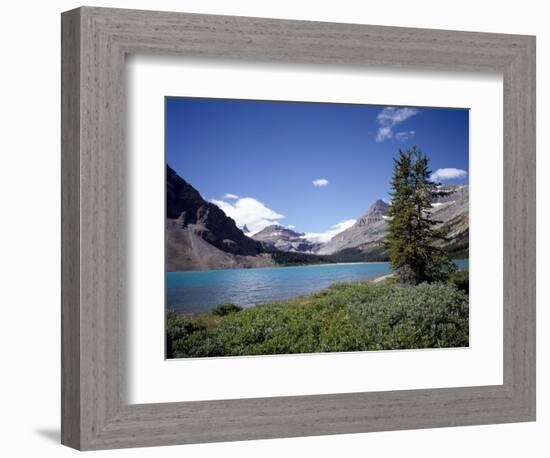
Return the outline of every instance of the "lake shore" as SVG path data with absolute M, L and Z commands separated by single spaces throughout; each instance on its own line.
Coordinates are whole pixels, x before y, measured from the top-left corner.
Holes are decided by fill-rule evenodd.
M 167 312 L 167 358 L 179 358 L 221 356 L 268 355 L 279 354 L 430 348 L 464 347 L 469 345 L 469 313 L 467 283 L 460 285 L 454 280 L 444 283 L 408 285 L 386 280 L 392 274 L 379 276 L 374 280 L 335 283 L 322 290 L 288 300 L 268 302 L 244 309 L 234 304 L 226 303 L 204 312 L 194 314 Z
M 394 274 L 390 273 L 377 276 L 367 279 L 354 281 L 344 282 L 336 282 L 331 286 L 335 285 L 339 283 L 346 284 L 363 283 L 368 282 L 377 284 L 385 281 L 392 278 Z M 169 309 L 168 313 L 171 313 L 179 315 L 184 315 L 197 317 L 203 315 L 210 313 L 217 307 L 212 307 L 210 310 L 198 312 L 188 312 L 181 310 L 175 310 Z M 300 295 L 293 298 L 288 299 L 278 302 L 285 303 L 289 303 L 302 300 L 308 300 L 308 297 L 313 296 L 319 292 L 314 292 L 308 295 Z M 245 307 L 239 307 L 239 308 L 247 310 L 263 305 L 264 304 L 260 303 Z
M 375 278 L 368 280 L 371 281 L 374 283 L 379 283 L 389 279 L 393 277 L 394 274 L 392 272 L 391 274 L 387 274 L 379 276 Z

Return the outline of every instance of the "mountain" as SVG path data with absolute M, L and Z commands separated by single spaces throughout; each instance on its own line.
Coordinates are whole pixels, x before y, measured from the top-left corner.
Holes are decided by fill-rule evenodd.
M 297 232 L 283 226 L 277 225 L 271 225 L 266 227 L 259 232 L 252 236 L 253 239 L 262 242 L 266 245 L 271 246 L 279 250 L 290 252 L 312 253 L 317 251 L 321 246 L 321 244 L 307 240 L 304 233 Z
M 303 233 L 278 225 L 271 225 L 251 237 L 247 236 L 248 229 L 245 224 L 242 229 L 216 205 L 203 199 L 199 192 L 167 165 L 166 221 L 166 270 L 173 271 L 256 267 L 283 265 L 299 265 L 335 262 L 370 261 L 388 260 L 389 254 L 383 243 L 388 231 L 387 216 L 389 205 L 380 199 L 374 202 L 365 214 L 358 219 L 353 226 L 339 233 L 325 244 L 309 241 Z M 453 256 L 464 257 L 468 254 L 469 227 L 468 203 L 469 191 L 468 185 L 446 185 L 437 187 L 432 200 L 432 217 L 447 234 L 449 241 L 442 244 Z
M 174 170 L 167 166 L 166 223 L 166 267 L 168 271 L 198 269 L 241 267 L 255 267 L 266 266 L 275 264 L 260 242 L 254 240 L 246 236 L 236 225 L 234 220 L 226 216 L 224 212 L 214 204 L 204 200 L 198 191 L 178 175 Z
M 469 245 L 469 187 L 466 185 L 443 185 L 438 187 L 437 191 L 432 203 L 433 207 L 432 214 L 433 219 L 442 223 L 439 226 L 446 234 L 449 241 L 439 244 L 444 247 L 452 254 L 459 257 L 464 257 L 468 255 Z
M 226 216 L 224 212 L 214 204 L 204 200 L 197 190 L 176 174 L 177 173 L 168 166 L 167 171 L 167 219 L 176 220 L 181 227 L 192 227 L 194 232 L 201 238 L 224 252 L 248 256 L 257 255 L 263 251 L 262 245 L 248 237 L 237 227 L 234 220 Z
M 165 239 L 166 271 L 198 270 L 272 266 L 279 265 L 296 265 L 332 262 L 330 259 L 310 254 L 300 253 L 288 253 L 249 237 L 238 227 L 233 219 L 229 217 L 216 205 L 203 199 L 199 192 L 167 165 L 166 180 L 166 200 Z
M 379 199 L 373 203 L 366 213 L 359 218 L 355 224 L 355 226 L 366 226 L 383 220 L 387 213 L 389 209 L 390 205 L 380 199 Z
M 353 226 L 337 234 L 316 252 L 321 255 L 330 255 L 334 260 L 342 262 L 387 260 L 389 256 L 388 250 L 384 247 L 383 242 L 388 232 L 387 215 L 390 206 L 381 200 L 377 200 L 365 214 L 361 216 Z M 446 231 L 449 242 L 439 243 L 452 254 L 458 256 L 466 255 L 468 251 L 469 232 L 468 211 L 468 202 L 469 190 L 467 185 L 444 185 L 437 188 L 432 199 L 432 219 L 440 222 L 439 227 Z
M 353 226 L 337 234 L 328 242 L 318 250 L 317 254 L 332 255 L 341 252 L 343 258 L 358 256 L 359 260 L 364 257 L 367 260 L 377 260 L 387 258 L 387 253 L 380 245 L 380 243 L 387 233 L 387 224 L 385 218 L 389 209 L 389 205 L 380 199 L 373 203 L 366 213 L 359 218 Z

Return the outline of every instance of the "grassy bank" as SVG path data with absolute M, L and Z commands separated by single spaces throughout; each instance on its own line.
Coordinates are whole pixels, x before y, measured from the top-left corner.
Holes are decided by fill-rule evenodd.
M 167 352 L 169 358 L 219 356 L 231 356 L 400 349 L 457 347 L 468 346 L 468 316 L 467 273 L 462 273 L 447 284 L 437 283 L 412 286 L 386 281 L 378 283 L 360 282 L 336 284 L 310 296 L 300 297 L 290 301 L 265 304 L 243 310 L 231 304 L 218 307 L 205 314 L 191 316 L 173 313 L 168 313 L 167 326 Z

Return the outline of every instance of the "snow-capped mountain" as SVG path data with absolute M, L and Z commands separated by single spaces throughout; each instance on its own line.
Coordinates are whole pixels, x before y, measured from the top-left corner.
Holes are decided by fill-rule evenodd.
M 315 253 L 325 255 L 334 255 L 339 261 L 366 260 L 386 260 L 389 255 L 388 250 L 384 247 L 383 242 L 388 232 L 388 217 L 389 205 L 381 200 L 377 200 L 364 215 L 358 219 L 354 226 L 337 234 Z M 469 234 L 469 189 L 467 185 L 441 185 L 436 190 L 433 197 L 431 214 L 435 221 L 440 221 L 439 225 L 447 234 L 448 241 L 441 244 L 452 253 L 463 253 L 468 250 Z
M 266 227 L 251 237 L 254 239 L 282 251 L 292 252 L 311 253 L 315 252 L 321 247 L 320 243 L 314 242 L 306 239 L 304 233 L 298 232 L 280 225 L 271 225 Z

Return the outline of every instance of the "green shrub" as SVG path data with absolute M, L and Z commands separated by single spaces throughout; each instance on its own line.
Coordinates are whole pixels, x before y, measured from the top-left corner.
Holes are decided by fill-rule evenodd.
M 460 290 L 469 295 L 469 269 L 462 269 L 455 272 L 451 277 L 449 281 L 453 284 Z
M 218 305 L 211 310 L 211 313 L 218 316 L 224 316 L 241 311 L 243 308 L 239 306 L 232 303 L 226 303 Z
M 395 283 L 388 286 L 386 292 L 378 296 L 375 300 L 362 303 L 357 306 L 367 329 L 372 336 L 377 349 L 401 349 L 424 348 L 459 347 L 468 345 L 469 329 L 468 322 L 469 316 L 468 297 L 454 286 L 441 283 L 424 283 L 414 286 Z
M 166 349 L 167 357 L 170 358 L 174 357 L 175 350 L 173 345 L 177 342 L 183 342 L 190 338 L 199 329 L 193 319 L 185 315 L 177 314 L 173 312 L 168 312 L 166 318 Z
M 468 296 L 453 284 L 433 283 L 414 286 L 391 282 L 356 282 L 337 284 L 315 294 L 290 301 L 259 305 L 239 312 L 213 316 L 213 312 L 200 316 L 170 315 L 168 321 L 168 335 L 171 342 L 169 357 L 194 357 L 282 354 L 300 353 L 454 347 L 468 345 Z

